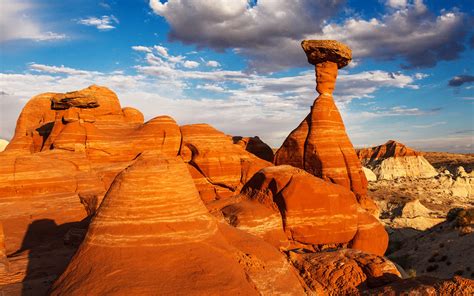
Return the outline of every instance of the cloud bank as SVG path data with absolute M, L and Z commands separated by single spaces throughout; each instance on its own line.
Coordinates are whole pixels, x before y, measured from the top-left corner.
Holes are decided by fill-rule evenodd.
M 232 49 L 248 58 L 250 69 L 260 71 L 274 71 L 297 66 L 304 66 L 306 62 L 299 47 L 301 39 L 337 39 L 350 45 L 353 49 L 355 58 L 364 58 L 368 57 L 381 60 L 390 60 L 401 59 L 403 68 L 433 67 L 438 62 L 456 59 L 465 48 L 464 44 L 467 34 L 467 16 L 456 10 L 449 11 L 443 10 L 437 14 L 428 10 L 422 0 L 407 1 L 395 0 L 388 1 L 386 12 L 378 18 L 366 19 L 356 16 L 350 17 L 341 22 L 330 22 L 338 14 L 344 1 L 337 0 L 317 1 L 308 0 L 296 1 L 276 0 L 272 1 L 264 0 L 253 2 L 244 0 L 172 0 L 162 3 L 158 0 L 150 0 L 149 4 L 154 13 L 165 18 L 171 27 L 170 39 L 202 47 L 207 47 L 217 50 Z

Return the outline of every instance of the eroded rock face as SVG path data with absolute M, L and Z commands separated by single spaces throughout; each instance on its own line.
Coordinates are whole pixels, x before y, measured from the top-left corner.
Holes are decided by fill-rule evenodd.
M 308 61 L 316 65 L 316 74 L 317 90 L 320 95 L 315 100 L 310 113 L 296 129 L 292 131 L 275 155 L 275 165 L 288 164 L 303 169 L 316 176 L 347 188 L 355 193 L 361 205 L 365 208 L 375 212 L 377 208 L 371 199 L 367 197 L 367 180 L 352 144 L 347 136 L 341 116 L 336 106 L 332 95 L 335 85 L 338 68 L 344 67 L 351 60 L 351 53 L 349 48 L 343 44 L 333 41 L 316 41 L 303 41 L 302 46 L 308 57 Z
M 11 143 L 0 156 L 0 205 L 4 211 L 0 211 L 0 219 L 4 222 L 8 248 L 12 251 L 18 249 L 29 225 L 36 220 L 51 219 L 58 224 L 79 221 L 94 213 L 115 176 L 143 151 L 150 150 L 158 150 L 169 156 L 178 156 L 181 143 L 181 135 L 179 127 L 173 119 L 167 116 L 159 116 L 143 124 L 143 116 L 138 110 L 131 108 L 122 109 L 115 93 L 104 87 L 92 86 L 82 90 L 64 94 L 48 93 L 34 97 L 26 104 L 19 118 L 15 135 Z
M 363 291 L 368 289 L 382 286 L 386 284 L 400 279 L 400 274 L 395 265 L 391 262 L 383 257 L 364 253 L 356 250 L 346 249 L 341 249 L 343 250 L 314 253 L 301 254 L 290 252 L 290 256 L 291 260 L 300 273 L 306 283 L 311 290 L 322 295 L 358 295 Z
M 5 239 L 3 230 L 3 226 L 1 222 L 0 223 L 0 277 L 4 276 L 7 274 L 8 270 L 8 262 L 6 250 L 5 245 Z
M 188 164 L 191 173 L 202 198 L 205 202 L 209 202 L 218 199 L 229 197 L 238 193 L 247 180 L 251 178 L 255 172 L 264 167 L 271 166 L 272 164 L 246 151 L 240 145 L 234 145 L 232 139 L 209 125 L 205 124 L 193 124 L 189 125 L 181 126 L 181 131 L 183 139 L 180 154 Z
M 287 165 L 264 168 L 255 174 L 242 190 L 242 201 L 229 205 L 222 209 L 223 215 L 231 225 L 260 237 L 278 247 L 294 244 L 306 245 L 310 248 L 323 249 L 329 246 L 344 246 L 351 245 L 355 248 L 376 254 L 383 255 L 387 247 L 388 237 L 383 227 L 378 220 L 361 208 L 352 192 L 341 186 L 327 182 L 310 174 L 303 170 Z
M 219 232 L 217 224 L 200 199 L 184 162 L 178 158 L 168 158 L 155 152 L 149 152 L 141 155 L 134 163 L 117 177 L 107 194 L 96 216 L 90 226 L 85 240 L 64 273 L 53 286 L 52 295 L 83 295 L 84 290 L 96 295 L 102 295 L 119 291 L 124 294 L 152 294 L 158 291 L 165 294 L 180 291 L 192 291 L 196 293 L 243 293 L 251 295 L 258 294 L 252 285 L 247 279 L 244 271 L 234 259 L 232 249 Z
M 373 170 L 379 180 L 390 180 L 398 178 L 429 178 L 438 175 L 437 171 L 433 168 L 429 162 L 423 157 L 421 153 L 414 150 L 402 144 L 392 140 L 391 140 L 384 144 L 371 148 L 361 149 L 357 152 L 359 158 L 364 165 Z
M 242 192 L 250 198 L 274 210 L 279 211 L 282 218 L 282 223 L 289 239 L 308 244 L 323 244 L 346 243 L 353 238 L 357 229 L 357 203 L 354 195 L 343 187 L 332 184 L 315 177 L 300 169 L 289 166 L 277 166 L 263 169 L 255 175 L 246 185 Z
M 260 158 L 269 162 L 273 162 L 274 154 L 272 149 L 257 136 L 253 137 L 244 137 L 234 136 L 232 139 L 234 143 L 240 146 L 249 152 Z

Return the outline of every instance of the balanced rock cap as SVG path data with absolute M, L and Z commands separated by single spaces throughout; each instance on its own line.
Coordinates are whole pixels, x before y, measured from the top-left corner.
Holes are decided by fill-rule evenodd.
M 97 99 L 92 96 L 85 94 L 80 91 L 73 91 L 75 92 L 70 92 L 62 94 L 62 93 L 55 94 L 51 99 L 52 105 L 52 110 L 61 110 L 68 109 L 72 107 L 83 108 L 95 108 L 99 107 L 99 103 L 98 103 Z
M 333 62 L 337 64 L 339 69 L 345 67 L 352 59 L 352 52 L 349 46 L 335 40 L 303 40 L 301 45 L 307 56 L 308 62 L 314 65 L 328 61 Z

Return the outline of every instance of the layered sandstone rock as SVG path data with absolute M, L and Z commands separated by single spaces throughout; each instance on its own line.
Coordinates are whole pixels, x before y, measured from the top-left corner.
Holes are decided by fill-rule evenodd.
M 358 208 L 357 214 L 357 232 L 354 237 L 350 242 L 349 247 L 356 249 L 361 250 L 365 252 L 382 256 L 386 251 L 388 246 L 389 238 L 383 224 L 376 218 L 363 209 Z
M 0 277 L 2 277 L 6 275 L 8 271 L 8 262 L 6 250 L 5 245 L 5 239 L 4 235 L 3 226 L 1 222 L 0 223 Z
M 225 134 L 206 124 L 194 124 L 190 125 L 181 126 L 182 140 L 182 144 L 180 154 L 188 164 L 191 173 L 202 198 L 206 202 L 232 196 L 239 192 L 245 182 L 252 177 L 254 173 L 264 167 L 271 166 L 272 164 L 259 158 L 252 154 L 246 151 L 240 145 L 234 145 L 232 139 L 226 136 Z
M 277 166 L 266 168 L 258 172 L 246 185 L 242 192 L 250 199 L 255 200 L 271 209 L 280 213 L 284 229 L 289 239 L 303 243 L 319 245 L 324 244 L 347 243 L 353 238 L 357 229 L 357 203 L 354 195 L 343 187 L 319 179 L 300 169 L 289 166 Z
M 377 206 L 367 197 L 367 181 L 352 144 L 347 136 L 341 116 L 336 106 L 332 95 L 335 85 L 338 68 L 342 68 L 351 61 L 351 50 L 344 44 L 330 40 L 302 41 L 302 46 L 306 53 L 309 62 L 315 65 L 317 88 L 319 95 L 315 100 L 310 113 L 296 129 L 292 131 L 275 155 L 275 165 L 288 164 L 303 169 L 316 176 L 345 187 L 354 192 L 363 207 L 375 211 Z
M 253 137 L 246 137 L 234 136 L 232 139 L 234 143 L 240 146 L 249 152 L 255 155 L 260 158 L 269 162 L 273 162 L 274 154 L 272 149 L 257 136 Z
M 252 295 L 257 293 L 246 279 L 244 272 L 234 258 L 230 247 L 219 233 L 217 225 L 200 200 L 185 164 L 179 159 L 166 157 L 150 151 L 141 155 L 134 164 L 125 170 L 117 177 L 104 200 L 97 215 L 92 222 L 84 242 L 64 273 L 53 286 L 52 295 L 83 295 L 84 290 L 95 295 L 101 295 L 119 292 L 122 294 L 152 294 L 158 291 L 165 294 L 181 291 L 192 291 L 197 294 L 208 293 L 243 293 Z
M 402 144 L 392 140 L 391 140 L 384 144 L 371 148 L 361 149 L 357 152 L 359 158 L 364 165 L 373 170 L 379 180 L 390 180 L 403 177 L 416 178 L 429 178 L 438 175 L 437 171 L 433 168 L 429 162 L 423 157 L 421 153 L 414 150 Z
M 303 170 L 287 165 L 264 168 L 255 174 L 242 190 L 243 201 L 229 205 L 222 209 L 224 216 L 231 225 L 261 237 L 276 246 L 288 246 L 288 242 L 306 245 L 320 249 L 329 246 L 340 246 L 351 245 L 355 248 L 376 254 L 383 255 L 387 247 L 388 237 L 383 227 L 378 220 L 368 213 L 358 205 L 354 194 L 344 187 L 325 181 L 310 174 Z M 282 240 L 282 229 L 288 241 Z
M 6 210 L 0 211 L 0 220 L 4 221 L 7 243 L 10 252 L 18 249 L 29 225 L 36 220 L 50 219 L 59 225 L 64 223 L 80 221 L 88 216 L 92 216 L 116 175 L 125 168 L 141 153 L 148 150 L 158 150 L 166 155 L 175 157 L 179 153 L 181 142 L 181 135 L 179 127 L 173 119 L 167 116 L 159 116 L 143 124 L 143 115 L 138 110 L 131 108 L 122 108 L 115 93 L 105 87 L 91 86 L 82 90 L 63 94 L 47 93 L 32 98 L 25 106 L 19 118 L 14 138 L 6 150 L 0 154 L 0 207 Z
M 299 279 L 297 272 L 287 258 L 274 247 L 257 237 L 222 223 L 218 223 L 219 229 L 227 242 L 237 249 L 237 260 L 251 280 L 260 294 L 261 295 L 307 295 L 303 286 Z
M 359 295 L 361 291 L 367 290 L 371 288 L 379 287 L 400 279 L 400 273 L 394 264 L 383 257 L 364 253 L 359 251 L 348 249 L 341 249 L 343 250 L 301 254 L 290 252 L 290 256 L 291 260 L 298 270 L 306 283 L 310 289 L 320 295 Z

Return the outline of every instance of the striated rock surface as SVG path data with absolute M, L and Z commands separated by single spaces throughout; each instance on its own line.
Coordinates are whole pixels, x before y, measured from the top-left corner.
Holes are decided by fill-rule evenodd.
M 180 154 L 188 165 L 202 199 L 206 202 L 212 201 L 218 199 L 229 197 L 238 193 L 247 180 L 251 178 L 255 172 L 272 164 L 246 151 L 240 145 L 234 145 L 232 139 L 209 125 L 205 124 L 194 124 L 181 126 L 182 140 L 182 144 Z
M 249 152 L 260 158 L 269 162 L 273 162 L 274 154 L 272 149 L 257 136 L 253 137 L 246 137 L 234 136 L 232 139 L 234 143 L 240 146 Z
M 316 176 L 345 187 L 354 192 L 363 207 L 375 212 L 377 207 L 367 196 L 367 180 L 355 151 L 345 131 L 345 127 L 332 95 L 335 85 L 338 68 L 344 67 L 351 59 L 351 51 L 347 46 L 341 43 L 329 40 L 303 41 L 302 46 L 306 53 L 309 62 L 315 65 L 317 88 L 319 95 L 315 100 L 310 113 L 296 129 L 292 131 L 275 155 L 275 165 L 288 164 L 303 169 Z
M 357 232 L 352 240 L 348 246 L 355 249 L 361 250 L 365 252 L 382 256 L 386 251 L 388 246 L 389 238 L 383 224 L 376 218 L 363 209 L 358 208 L 357 214 Z
M 152 294 L 158 291 L 164 294 L 171 294 L 180 291 L 192 291 L 197 294 L 258 294 L 253 286 L 246 278 L 245 272 L 235 260 L 230 246 L 219 232 L 217 224 L 201 201 L 185 164 L 177 158 L 168 158 L 153 151 L 142 155 L 116 178 L 97 214 L 90 226 L 86 238 L 66 270 L 53 286 L 51 295 L 83 295 L 84 290 L 93 295 L 116 294 Z
M 241 191 L 242 201 L 234 203 L 223 208 L 222 212 L 229 224 L 248 232 L 261 237 L 275 246 L 288 248 L 289 245 L 305 245 L 310 248 L 322 249 L 332 246 L 343 246 L 351 244 L 356 248 L 376 254 L 383 255 L 387 247 L 388 237 L 383 227 L 377 220 L 358 205 L 355 196 L 352 192 L 341 186 L 327 182 L 310 174 L 303 170 L 286 165 L 264 168 L 255 174 Z
M 2 223 L 0 221 L 0 278 L 4 276 L 8 273 L 8 262 L 6 250 L 5 245 L 5 238 L 4 234 L 3 227 Z M 0 281 L 1 283 L 1 279 Z
M 433 168 L 429 162 L 423 157 L 421 153 L 414 150 L 402 144 L 392 140 L 382 145 L 370 148 L 362 149 L 358 150 L 358 157 L 364 165 L 373 170 L 379 180 L 390 180 L 398 178 L 429 178 L 438 175 L 437 171 Z
M 363 291 L 372 288 L 379 287 L 400 279 L 400 274 L 395 265 L 391 262 L 383 257 L 364 253 L 356 250 L 346 249 L 342 250 L 301 254 L 290 252 L 290 256 L 291 260 L 302 276 L 308 287 L 318 295 L 358 295 Z
M 341 186 L 335 185 L 315 177 L 300 169 L 289 166 L 276 166 L 266 168 L 258 172 L 246 185 L 242 192 L 251 200 L 255 200 L 271 209 L 280 213 L 284 229 L 289 239 L 307 244 L 329 244 L 349 242 L 355 236 L 357 221 L 357 203 L 355 197 L 352 193 Z
M 287 258 L 275 248 L 257 237 L 244 232 L 223 223 L 218 223 L 219 229 L 227 242 L 237 249 L 237 260 L 251 280 L 260 294 L 261 295 L 307 295 L 299 279 L 297 272 Z

